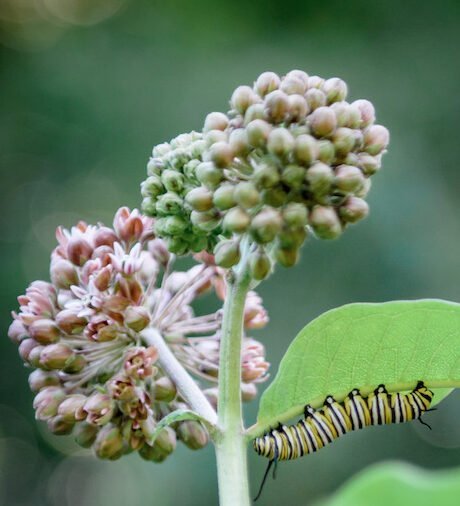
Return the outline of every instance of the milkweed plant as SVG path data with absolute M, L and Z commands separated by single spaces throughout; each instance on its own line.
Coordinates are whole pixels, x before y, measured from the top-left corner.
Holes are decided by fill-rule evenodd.
M 274 429 L 305 413 L 322 413 L 326 430 L 338 430 L 338 422 L 326 418 L 333 412 L 322 408 L 328 395 L 350 429 L 353 421 L 348 393 L 359 388 L 360 399 L 385 394 L 388 401 L 380 415 L 395 414 L 394 398 L 409 405 L 422 389 L 434 393 L 434 404 L 460 383 L 460 309 L 457 304 L 434 300 L 349 305 L 327 312 L 306 326 L 292 342 L 275 377 L 261 399 L 257 422 L 247 429 L 242 423 L 242 403 L 255 401 L 258 386 L 269 378 L 264 345 L 251 336 L 252 329 L 265 327 L 269 317 L 255 288 L 278 268 L 292 268 L 297 262 L 305 241 L 338 239 L 348 228 L 369 215 L 367 197 L 374 176 L 379 172 L 389 141 L 389 130 L 377 123 L 373 104 L 365 99 L 349 101 L 347 84 L 340 78 L 323 79 L 295 69 L 281 78 L 273 72 L 263 72 L 252 86 L 238 86 L 231 95 L 229 111 L 208 113 L 200 130 L 184 134 L 154 147 L 141 188 L 141 211 L 120 207 L 110 225 L 79 223 L 69 229 L 58 227 L 50 264 L 50 281 L 33 281 L 21 296 L 8 333 L 30 373 L 29 380 L 36 417 L 56 435 L 72 434 L 79 445 L 93 450 L 97 458 L 115 460 L 135 451 L 145 461 L 161 462 L 170 457 L 179 443 L 195 451 L 212 442 L 216 451 L 220 505 L 250 505 L 246 448 L 254 443 L 260 454 L 263 443 L 271 444 L 271 461 L 301 455 L 321 445 L 321 425 L 312 428 L 314 448 L 308 445 L 308 431 Z M 192 307 L 195 299 L 212 291 L 223 307 L 211 314 L 197 314 Z M 192 256 L 195 264 L 187 270 L 177 268 L 176 257 Z

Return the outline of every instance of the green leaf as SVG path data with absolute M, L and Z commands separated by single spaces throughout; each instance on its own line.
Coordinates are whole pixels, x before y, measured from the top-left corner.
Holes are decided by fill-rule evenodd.
M 208 430 L 211 434 L 211 432 L 216 429 L 203 418 L 193 411 L 189 410 L 179 409 L 170 413 L 160 420 L 156 426 L 152 434 L 151 439 L 149 443 L 152 445 L 160 433 L 165 427 L 178 422 L 186 420 L 193 420 L 201 422 Z
M 377 304 L 353 304 L 344 306 L 325 313 L 306 326 L 293 341 L 281 362 L 277 376 L 262 397 L 258 417 L 258 424 L 248 431 L 252 435 L 258 435 L 267 429 L 300 414 L 307 403 L 316 408 L 322 405 L 326 396 L 332 394 L 337 400 L 341 400 L 354 388 L 359 388 L 365 396 L 383 382 L 390 391 L 402 391 L 412 389 L 418 380 L 423 380 L 431 389 L 444 388 L 442 394 L 435 391 L 435 400 L 443 398 L 447 393 L 445 389 L 460 387 L 460 304 L 436 300 L 400 301 Z
M 331 499 L 321 502 L 320 506 L 386 506 L 390 505 L 419 506 L 431 506 L 435 505 L 450 506 L 455 506 L 459 505 L 460 489 L 460 468 L 446 471 L 425 471 L 410 465 L 397 462 L 388 462 L 376 466 L 360 474 L 342 487 Z

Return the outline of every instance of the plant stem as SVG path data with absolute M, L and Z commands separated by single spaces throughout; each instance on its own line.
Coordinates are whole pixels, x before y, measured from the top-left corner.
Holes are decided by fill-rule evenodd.
M 220 506 L 250 506 L 247 465 L 246 441 L 243 434 L 244 430 L 242 417 L 241 394 L 240 384 L 241 380 L 241 349 L 245 300 L 250 286 L 250 277 L 247 271 L 246 262 L 242 259 L 238 272 L 228 280 L 228 287 L 224 307 L 221 340 L 219 372 L 218 421 L 221 436 L 215 441 L 217 462 Z
M 194 411 L 209 422 L 212 425 L 217 425 L 217 414 L 194 380 L 182 366 L 171 351 L 158 331 L 152 327 L 144 329 L 141 334 L 143 339 L 148 345 L 155 346 L 158 352 L 159 356 L 158 360 L 163 370 L 175 384 L 181 395 Z

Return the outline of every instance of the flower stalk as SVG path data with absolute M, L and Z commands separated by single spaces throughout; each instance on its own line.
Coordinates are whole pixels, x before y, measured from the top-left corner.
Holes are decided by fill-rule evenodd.
M 244 438 L 244 432 L 240 384 L 241 372 L 241 349 L 245 300 L 249 289 L 251 278 L 248 270 L 247 259 L 243 257 L 240 262 L 238 271 L 230 273 L 228 281 L 228 291 L 224 306 L 221 340 L 219 385 L 218 422 L 221 433 L 216 445 L 220 506 L 228 506 L 235 505 L 244 506 L 250 504 L 248 480 L 246 442 Z
M 189 403 L 193 410 L 208 422 L 212 426 L 217 424 L 217 414 L 199 387 L 176 358 L 158 331 L 154 327 L 149 327 L 140 334 L 145 343 L 156 348 L 158 352 L 158 361 L 162 368 L 168 376 L 175 384 L 182 397 Z

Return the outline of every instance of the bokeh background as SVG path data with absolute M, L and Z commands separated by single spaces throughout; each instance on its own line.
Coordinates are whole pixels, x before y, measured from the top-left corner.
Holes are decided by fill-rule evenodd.
M 0 0 L 0 282 L 1 339 L 0 344 L 0 505 L 15 506 L 215 505 L 217 489 L 212 447 L 196 453 L 181 447 L 161 466 L 130 456 L 114 463 L 100 462 L 76 449 L 68 439 L 52 437 L 34 421 L 26 370 L 5 334 L 18 296 L 33 279 L 47 279 L 49 253 L 54 246 L 54 229 L 59 223 L 69 226 L 79 219 L 109 222 L 119 205 L 139 206 L 139 187 L 152 146 L 180 133 L 201 128 L 206 112 L 225 109 L 232 90 L 239 84 L 250 84 L 264 69 L 283 73 L 295 67 L 326 77 L 340 76 L 348 82 L 352 98 L 370 98 L 376 105 L 379 121 L 391 129 L 392 139 L 382 172 L 374 178 L 370 217 L 335 242 L 308 241 L 298 268 L 278 271 L 260 290 L 272 320 L 257 336 L 265 342 L 274 373 L 288 343 L 307 322 L 327 309 L 350 302 L 436 297 L 460 301 L 460 186 L 458 126 L 460 115 L 460 4 L 457 0 L 429 1 L 305 0 L 161 1 L 147 0 Z M 333 493 L 347 479 L 376 462 L 399 459 L 430 469 L 460 466 L 460 396 L 453 394 L 429 418 L 433 431 L 417 425 L 375 428 L 348 436 L 314 456 L 280 466 L 278 480 L 269 483 L 259 505 L 310 504 Z M 251 487 L 257 488 L 267 461 L 250 455 Z M 248 422 L 255 421 L 256 401 L 245 410 Z

